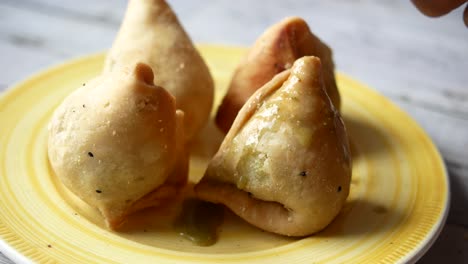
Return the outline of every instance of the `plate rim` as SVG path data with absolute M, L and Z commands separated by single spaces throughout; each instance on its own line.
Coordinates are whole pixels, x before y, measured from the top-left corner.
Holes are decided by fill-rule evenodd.
M 446 224 L 446 223 L 450 209 L 451 199 L 451 185 L 450 181 L 447 167 L 445 161 L 442 157 L 440 151 L 430 137 L 432 146 L 434 148 L 438 156 L 439 161 L 442 166 L 444 175 L 443 175 L 446 180 L 447 184 L 447 196 L 445 197 L 446 201 L 443 208 L 442 216 L 439 220 L 433 227 L 424 240 L 411 252 L 405 257 L 408 259 L 402 259 L 402 263 L 415 263 L 426 254 L 428 250 L 432 247 L 439 237 Z M 429 136 L 424 129 L 420 127 L 425 134 Z M 415 123 L 419 126 L 417 122 Z
M 419 123 L 415 118 L 403 109 L 390 98 L 379 91 L 358 80 L 354 79 L 352 76 L 340 71 L 335 71 L 335 75 L 340 75 L 357 84 L 362 88 L 366 89 L 367 91 L 385 99 L 396 110 L 407 117 L 424 135 L 429 141 L 431 147 L 436 155 L 438 161 L 442 167 L 442 175 L 439 177 L 443 177 L 447 186 L 447 190 L 445 198 L 445 202 L 443 206 L 443 210 L 438 220 L 433 226 L 423 241 L 403 258 L 398 263 L 416 263 L 421 257 L 425 255 L 439 237 L 446 223 L 450 209 L 451 201 L 451 184 L 447 166 L 439 148 L 435 143 L 430 135 Z

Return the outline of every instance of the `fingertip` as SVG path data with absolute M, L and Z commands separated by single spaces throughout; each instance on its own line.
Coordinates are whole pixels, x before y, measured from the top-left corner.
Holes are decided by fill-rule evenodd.
M 427 16 L 432 17 L 439 17 L 447 14 L 467 2 L 467 0 L 449 0 L 451 1 L 445 0 L 411 0 L 411 1 L 417 8 L 420 12 Z

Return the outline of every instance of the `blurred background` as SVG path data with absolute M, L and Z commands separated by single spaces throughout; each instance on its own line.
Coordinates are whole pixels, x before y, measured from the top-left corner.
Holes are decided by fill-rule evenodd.
M 252 1 L 246 0 L 206 0 L 202 1 L 168 0 L 195 43 L 249 46 L 269 26 L 287 16 L 294 15 L 303 17 L 309 23 L 311 30 L 332 48 L 337 69 L 365 83 L 390 98 L 416 119 L 430 135 L 442 153 L 448 167 L 452 190 L 452 204 L 447 223 L 439 239 L 420 263 L 462 263 L 468 260 L 468 140 L 468 30 L 464 24 L 460 8 L 441 18 L 430 18 L 423 15 L 407 0 L 384 0 L 380 1 L 362 0 L 343 0 L 321 1 L 299 0 Z M 0 0 L 0 91 L 45 68 L 82 55 L 104 51 L 110 47 L 122 19 L 127 0 Z

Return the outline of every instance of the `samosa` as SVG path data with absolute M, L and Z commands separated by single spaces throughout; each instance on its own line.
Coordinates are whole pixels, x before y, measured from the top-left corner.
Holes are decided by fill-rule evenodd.
M 104 217 L 108 226 L 113 229 L 118 228 L 125 220 L 127 215 L 142 208 L 161 205 L 176 197 L 187 182 L 188 159 L 183 132 L 183 112 L 176 109 L 175 98 L 163 88 L 154 85 L 152 69 L 147 64 L 139 63 L 131 67 L 123 67 L 104 74 L 88 82 L 68 96 L 55 111 L 49 125 L 48 152 L 50 163 L 57 176 L 67 188 L 87 203 L 100 211 Z
M 339 112 L 333 106 L 324 86 L 321 62 L 317 57 L 309 56 L 296 60 L 291 68 L 279 74 L 252 95 L 242 108 L 216 154 L 210 162 L 203 178 L 195 187 L 195 192 L 200 199 L 225 205 L 246 221 L 266 231 L 289 236 L 303 236 L 312 234 L 326 227 L 339 212 L 349 193 L 351 173 L 351 158 L 345 126 Z
M 132 65 L 138 62 L 146 63 L 152 68 L 155 74 L 155 84 L 163 87 L 175 96 L 177 108 L 183 110 L 185 114 L 185 136 L 189 142 L 208 120 L 212 108 L 214 92 L 214 84 L 208 68 L 174 13 L 165 0 L 130 0 L 121 27 L 105 62 L 104 72 L 112 71 L 116 65 Z
M 290 17 L 283 20 L 269 28 L 260 36 L 240 63 L 237 68 L 233 76 L 229 87 L 227 93 L 217 111 L 216 120 L 217 125 L 225 134 L 229 130 L 238 112 L 251 95 L 277 74 L 291 67 L 296 60 L 304 56 L 314 56 L 319 57 L 322 63 L 323 78 L 326 91 L 331 99 L 335 108 L 340 109 L 340 97 L 335 80 L 334 71 L 334 63 L 332 57 L 332 52 L 330 48 L 311 32 L 306 22 L 302 19 L 298 17 Z

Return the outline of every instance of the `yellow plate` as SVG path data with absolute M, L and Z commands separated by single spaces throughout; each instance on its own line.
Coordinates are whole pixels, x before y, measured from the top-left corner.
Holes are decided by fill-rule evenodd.
M 0 237 L 3 252 L 15 259 L 29 259 L 35 262 L 86 263 L 191 263 L 195 262 L 224 263 L 361 263 L 365 262 L 374 263 L 414 262 L 428 249 L 442 228 L 447 214 L 449 201 L 449 183 L 441 157 L 431 140 L 414 121 L 387 99 L 343 74 L 338 74 L 338 84 L 343 100 L 342 112 L 350 135 L 354 160 L 351 193 L 341 213 L 325 230 L 313 236 L 300 239 L 287 238 L 263 232 L 230 215 L 223 225 L 218 243 L 210 247 L 198 247 L 180 237 L 171 228 L 145 223 L 146 228 L 135 228 L 119 233 L 106 230 L 97 211 L 88 207 L 64 189 L 49 168 L 46 154 L 47 124 L 54 109 L 66 95 L 100 72 L 105 54 L 99 54 L 72 61 L 45 71 L 26 80 L 4 94 L 0 101 L 1 134 L 0 132 Z M 245 49 L 201 45 L 201 53 L 207 61 L 216 80 L 217 102 L 221 99 L 234 68 Z M 192 158 L 191 178 L 199 178 L 204 169 L 204 160 Z M 213 146 L 205 146 L 204 152 L 211 153 Z

